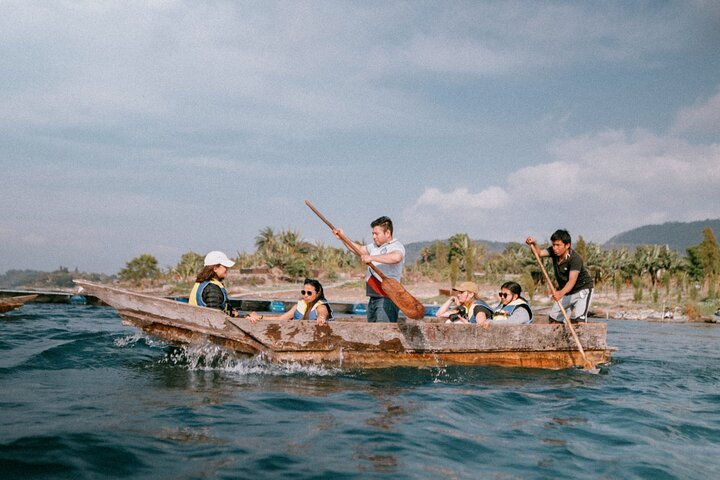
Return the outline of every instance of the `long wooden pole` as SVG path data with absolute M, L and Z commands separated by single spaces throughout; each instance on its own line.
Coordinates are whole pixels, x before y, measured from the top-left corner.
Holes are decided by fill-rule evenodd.
M 563 316 L 565 325 L 570 331 L 579 351 L 583 357 L 585 370 L 592 371 L 597 371 L 596 365 L 589 361 L 573 326 L 564 307 L 563 306 L 560 299 L 555 299 L 556 302 Z M 549 286 L 554 299 L 557 292 L 543 264 L 538 251 L 537 247 L 533 242 L 530 247 L 541 269 L 547 284 Z
M 362 252 L 358 250 L 356 245 L 346 236 L 342 233 L 321 213 L 312 205 L 313 204 L 306 199 L 305 203 L 333 232 L 337 234 L 341 241 L 345 244 L 347 248 L 353 252 L 358 256 L 362 256 Z M 386 277 L 372 262 L 367 265 L 374 270 L 381 278 Z

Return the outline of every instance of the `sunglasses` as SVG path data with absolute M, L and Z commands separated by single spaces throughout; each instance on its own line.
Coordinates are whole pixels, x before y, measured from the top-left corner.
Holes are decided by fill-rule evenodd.
M 308 290 L 302 290 L 299 292 L 303 295 L 305 295 L 310 296 L 315 294 L 316 292 Z
M 502 292 L 499 292 L 498 295 L 502 298 L 510 297 L 510 294 Z

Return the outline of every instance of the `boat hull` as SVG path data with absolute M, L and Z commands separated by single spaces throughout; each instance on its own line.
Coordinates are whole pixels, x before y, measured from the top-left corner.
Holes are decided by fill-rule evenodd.
M 294 362 L 345 368 L 383 368 L 397 366 L 496 365 L 501 366 L 559 369 L 583 365 L 583 360 L 569 331 L 562 325 L 494 325 L 487 329 L 470 324 L 452 324 L 411 320 L 395 323 L 369 323 L 357 318 L 339 319 L 322 326 L 310 321 L 261 320 L 254 324 L 242 318 L 230 318 L 218 310 L 194 306 L 85 282 L 77 282 L 91 293 L 117 309 L 124 321 L 139 328 L 148 334 L 175 343 L 196 343 L 211 342 L 242 355 L 262 355 L 272 362 Z M 588 358 L 594 365 L 610 361 L 612 349 L 606 346 L 606 323 L 588 323 L 577 325 L 576 330 Z
M 30 302 L 36 299 L 38 296 L 36 293 L 31 295 L 26 295 L 0 298 L 0 313 L 6 313 L 21 307 L 26 303 Z

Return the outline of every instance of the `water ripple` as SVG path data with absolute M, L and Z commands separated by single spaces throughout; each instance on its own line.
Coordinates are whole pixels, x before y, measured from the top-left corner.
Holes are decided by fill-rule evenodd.
M 3 326 L 0 347 L 0 465 L 3 478 L 91 478 L 110 477 L 191 479 L 202 478 L 378 478 L 715 478 L 720 470 L 720 416 L 718 412 L 720 375 L 720 327 L 700 325 L 667 325 L 638 322 L 609 322 L 609 343 L 620 348 L 599 376 L 577 370 L 554 371 L 490 367 L 396 368 L 348 371 L 290 364 L 273 365 L 262 358 L 241 359 L 213 345 L 171 346 L 124 326 L 112 308 L 28 304 Z

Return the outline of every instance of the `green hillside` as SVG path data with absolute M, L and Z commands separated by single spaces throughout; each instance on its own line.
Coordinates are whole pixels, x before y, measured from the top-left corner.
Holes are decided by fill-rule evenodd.
M 614 236 L 604 244 L 602 248 L 616 248 L 624 246 L 632 248 L 638 245 L 651 244 L 667 245 L 671 248 L 684 254 L 688 247 L 699 244 L 703 239 L 703 229 L 710 226 L 717 237 L 720 232 L 720 219 L 687 222 L 668 222 L 661 225 L 648 225 L 627 231 Z

